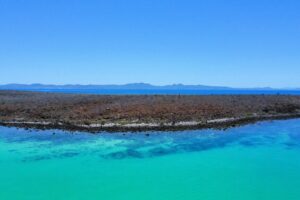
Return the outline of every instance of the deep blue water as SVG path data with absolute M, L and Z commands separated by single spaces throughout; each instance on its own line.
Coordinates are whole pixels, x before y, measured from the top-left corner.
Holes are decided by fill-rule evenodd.
M 119 90 L 116 89 L 112 90 L 106 90 L 86 89 L 36 89 L 32 90 L 28 90 L 26 91 L 48 92 L 62 93 L 81 94 L 89 94 L 112 95 L 166 95 L 220 95 L 242 95 L 253 94 L 259 95 L 263 94 L 270 95 L 275 95 L 279 94 L 284 95 L 300 95 L 300 90 L 132 90 L 123 90 L 125 89 Z

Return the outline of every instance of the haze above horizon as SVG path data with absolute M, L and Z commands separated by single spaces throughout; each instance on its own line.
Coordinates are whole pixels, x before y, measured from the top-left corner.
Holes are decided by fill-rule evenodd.
M 246 1 L 226 1 L 222 0 L 202 1 L 191 0 L 183 1 L 161 1 L 157 0 L 149 1 L 134 0 L 92 1 L 75 0 L 71 1 L 34 1 L 0 0 L 0 84 L 18 83 L 25 84 L 37 83 L 48 84 L 87 84 L 102 85 L 106 84 L 149 83 L 156 85 L 170 85 L 174 83 L 181 83 L 187 85 L 211 85 L 241 88 L 263 87 L 284 88 L 300 88 L 300 25 L 300 2 L 295 0 L 283 1 L 260 0 Z

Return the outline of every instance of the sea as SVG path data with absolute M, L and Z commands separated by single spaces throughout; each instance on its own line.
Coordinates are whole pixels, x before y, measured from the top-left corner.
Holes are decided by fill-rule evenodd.
M 165 90 L 145 89 L 141 90 L 137 89 L 110 89 L 112 90 L 104 89 L 49 89 L 19 89 L 24 91 L 47 92 L 61 93 L 80 94 L 87 94 L 110 95 L 300 95 L 300 90 L 253 90 L 249 89 L 249 90 L 245 89 L 241 90 L 237 89 L 231 90 Z
M 87 200 L 91 199 L 108 200 L 234 200 L 300 200 L 300 119 L 285 120 L 265 121 L 238 127 L 221 130 L 210 129 L 163 132 L 156 131 L 146 132 L 101 132 L 94 134 L 83 132 L 72 132 L 60 130 L 41 130 L 6 127 L 0 126 L 0 200 Z

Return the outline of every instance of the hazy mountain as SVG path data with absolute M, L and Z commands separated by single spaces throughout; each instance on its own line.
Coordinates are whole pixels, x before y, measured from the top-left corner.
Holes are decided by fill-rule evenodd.
M 111 90 L 111 89 L 140 90 L 217 90 L 232 89 L 234 88 L 224 87 L 215 86 L 195 85 L 189 85 L 177 84 L 161 86 L 157 86 L 149 84 L 143 83 L 130 83 L 132 84 L 116 85 L 69 85 L 71 84 L 65 85 L 56 85 L 34 84 L 12 84 L 0 85 L 0 89 L 17 90 L 30 90 L 51 89 L 101 89 L 105 90 L 107 89 Z
M 195 85 L 174 84 L 172 85 L 158 86 L 145 83 L 129 83 L 131 84 L 117 85 L 82 85 L 76 84 L 58 85 L 36 84 L 12 84 L 0 85 L 0 89 L 5 90 L 38 90 L 57 89 L 61 89 L 63 90 L 70 89 L 74 90 L 79 89 L 85 89 L 106 90 L 123 90 L 121 89 L 128 90 L 233 90 L 237 89 L 250 90 L 273 90 L 273 89 L 269 87 L 259 88 L 236 88 L 217 86 Z

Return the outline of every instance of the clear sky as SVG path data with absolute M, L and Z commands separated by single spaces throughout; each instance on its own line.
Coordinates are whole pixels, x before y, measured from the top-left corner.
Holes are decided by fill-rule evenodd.
M 294 0 L 113 0 L 6 0 L 0 0 L 0 84 L 12 83 L 95 84 L 119 84 L 137 82 L 144 82 L 159 85 L 175 83 L 217 85 L 240 87 L 300 87 L 300 0 Z

